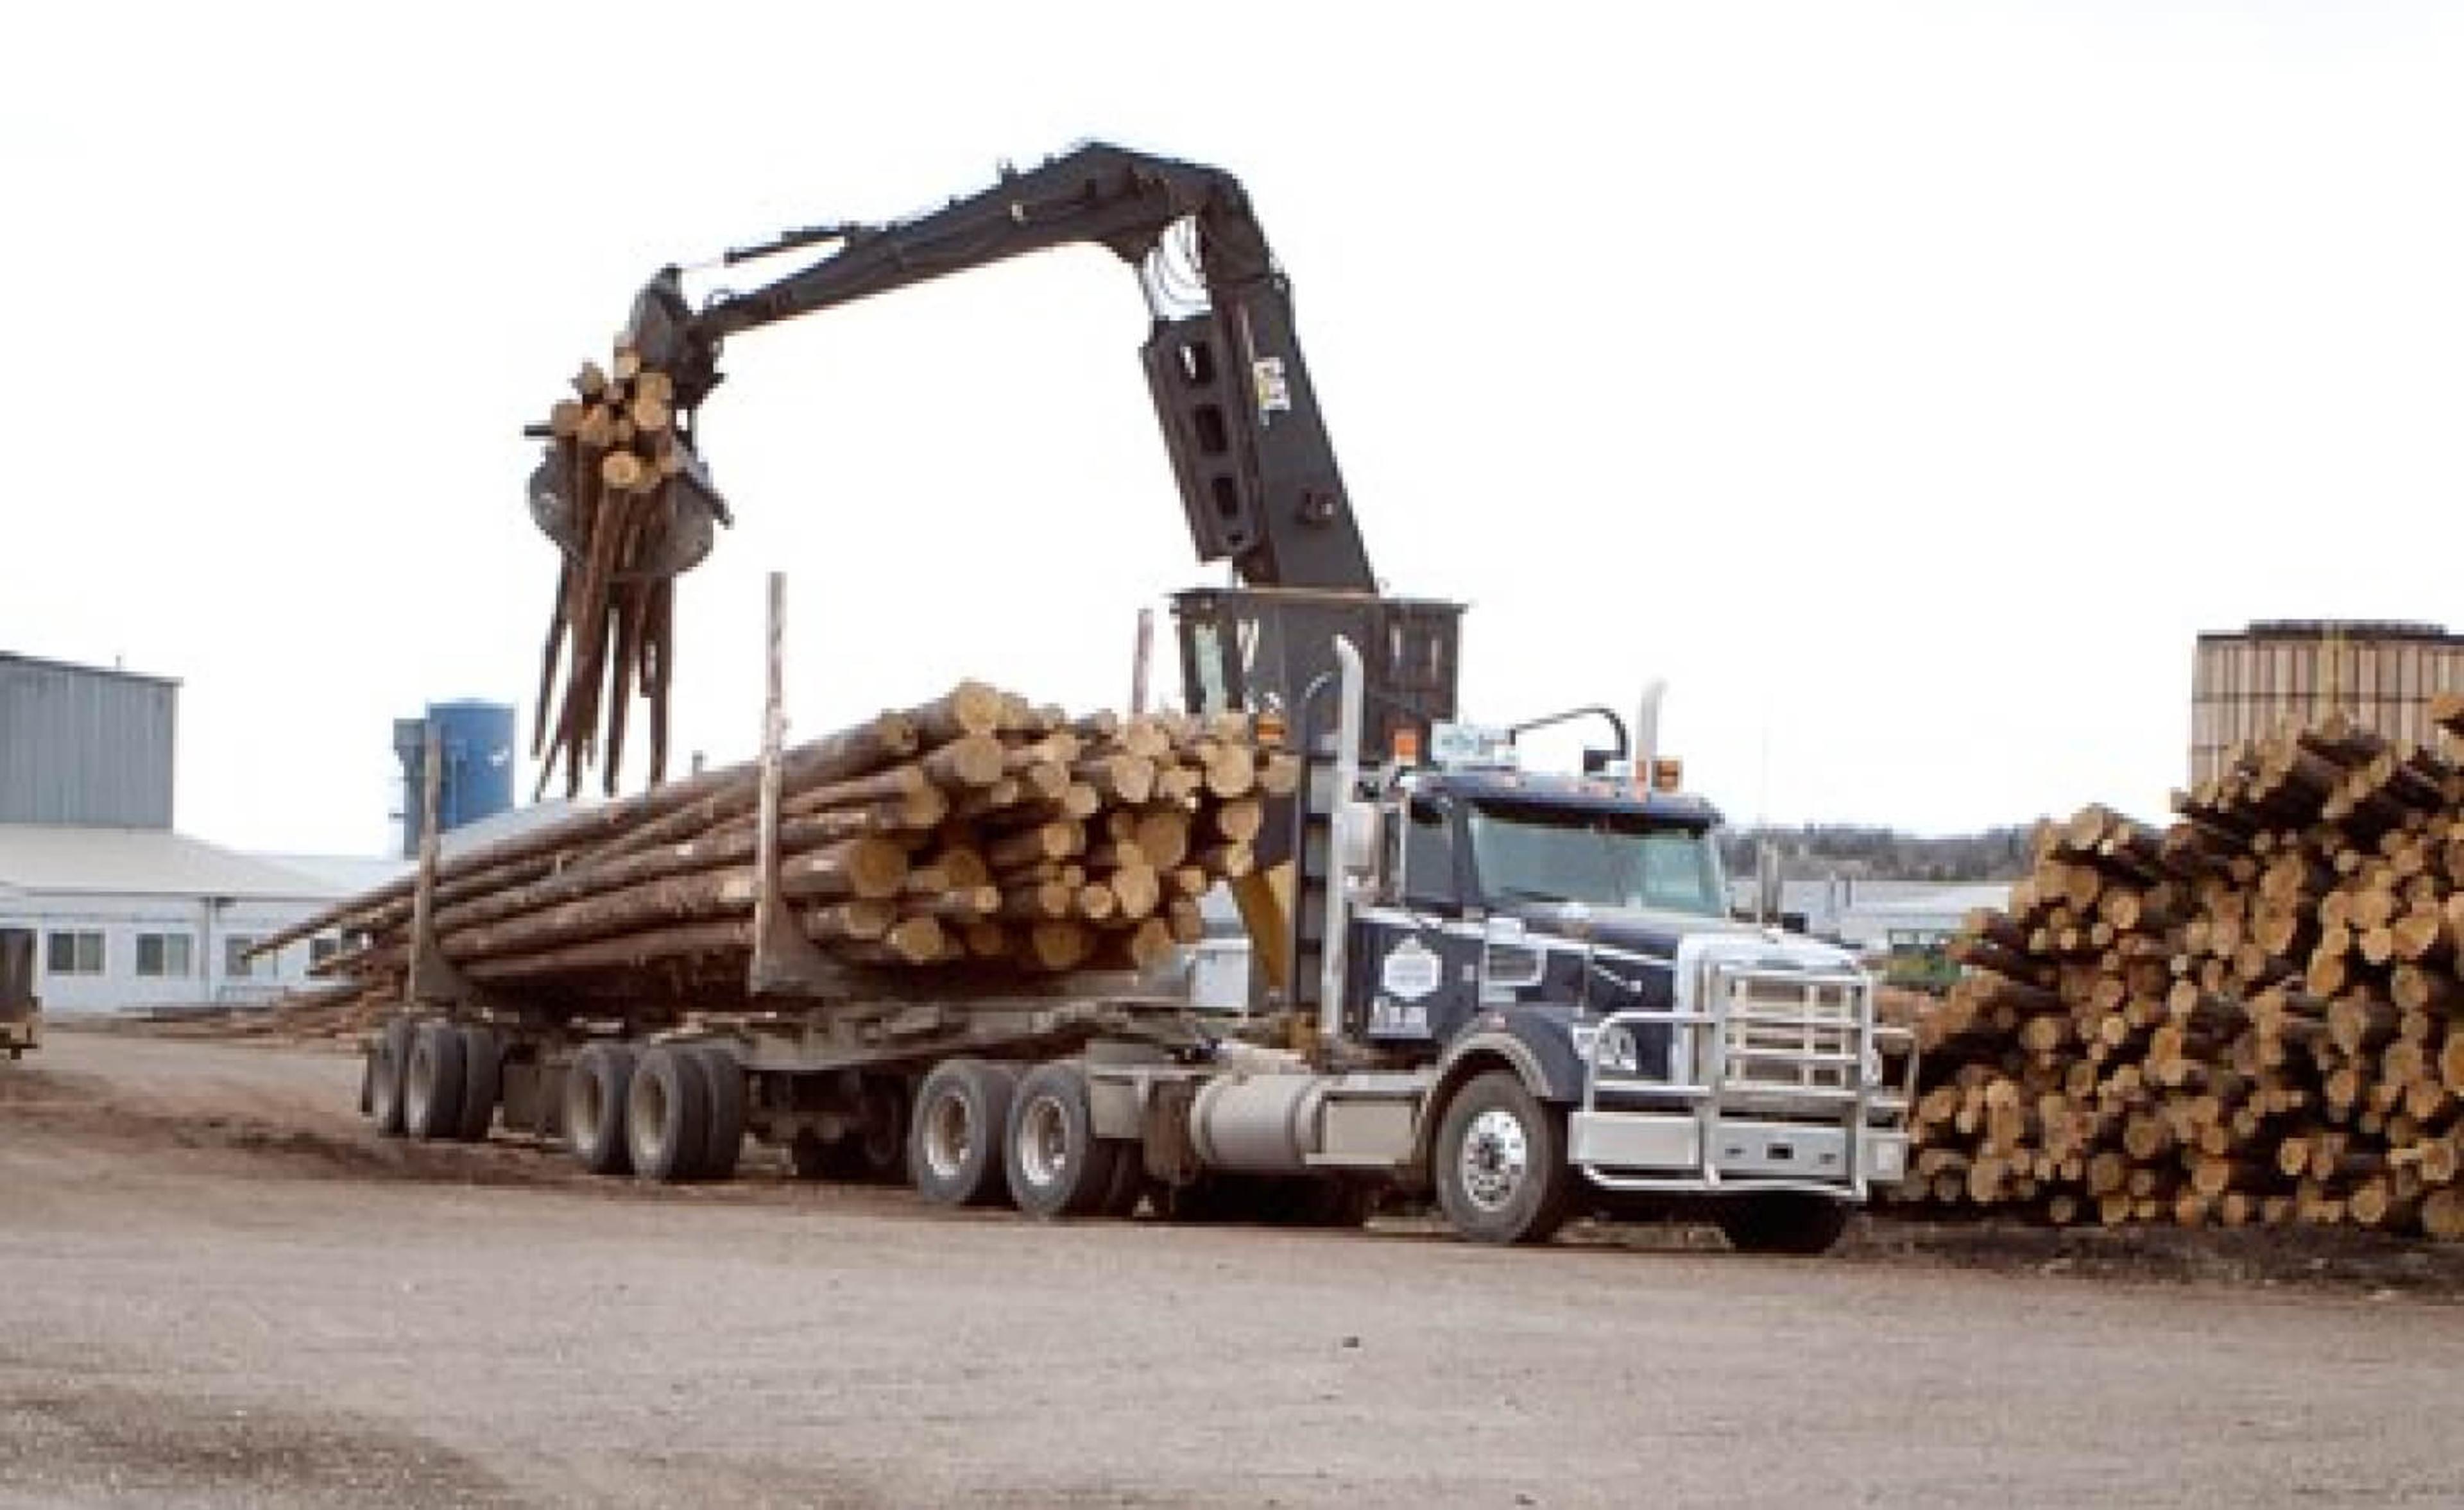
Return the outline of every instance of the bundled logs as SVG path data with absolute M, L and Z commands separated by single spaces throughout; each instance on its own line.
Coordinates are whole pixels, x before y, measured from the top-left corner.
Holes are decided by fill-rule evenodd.
M 2456 1240 L 2464 1231 L 2464 765 L 2451 753 L 2394 743 L 2338 716 L 2244 747 L 2224 775 L 2174 795 L 2175 821 L 2158 830 L 2095 806 L 2039 833 L 2035 865 L 2003 910 L 1971 913 L 1951 951 L 1968 972 L 1919 1030 L 1924 1055 L 1909 1196 L 2024 1212 L 2057 1223 L 2341 1224 Z M 2442 697 L 2432 715 L 2450 734 L 2464 733 L 2464 698 Z
M 568 798 L 578 793 L 585 767 L 602 755 L 605 790 L 612 796 L 617 786 L 630 698 L 637 687 L 648 713 L 650 786 L 664 780 L 673 654 L 673 575 L 693 554 L 683 538 L 696 521 L 681 520 L 678 479 L 693 464 L 689 438 L 682 432 L 671 379 L 620 345 L 610 369 L 585 363 L 574 381 L 575 396 L 558 403 L 539 430 L 549 441 L 547 465 L 565 506 L 560 516 L 546 522 L 564 551 L 542 658 L 532 754 L 541 759 L 540 792 L 561 757 Z M 555 695 L 559 665 L 568 668 L 561 700 Z
M 976 682 L 939 699 L 782 751 L 777 837 L 778 891 L 801 933 L 836 964 L 898 974 L 927 967 L 975 972 L 997 984 L 1021 974 L 1143 970 L 1203 932 L 1197 899 L 1219 881 L 1248 873 L 1268 800 L 1298 785 L 1298 760 L 1256 741 L 1245 714 L 1200 720 L 1175 715 L 1069 717 Z M 574 816 L 439 865 L 429 903 L 436 949 L 472 986 L 537 1004 L 693 999 L 705 1005 L 743 1001 L 754 934 L 759 770 L 751 764 L 703 775 Z M 260 944 L 261 951 L 337 927 L 356 944 L 319 968 L 383 998 L 399 1000 L 410 960 L 415 882 L 407 879 L 342 905 Z

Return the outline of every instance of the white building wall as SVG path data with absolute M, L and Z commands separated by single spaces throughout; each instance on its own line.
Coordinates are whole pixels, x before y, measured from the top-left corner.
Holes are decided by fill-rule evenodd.
M 234 900 L 217 907 L 196 897 L 167 895 L 0 892 L 0 926 L 29 927 L 36 930 L 35 991 L 47 1013 L 61 1014 L 154 1006 L 263 1000 L 306 984 L 312 947 L 304 941 L 250 963 L 249 974 L 235 977 L 227 971 L 226 942 L 233 936 L 260 937 L 276 932 L 327 908 L 328 898 Z M 103 936 L 103 971 L 99 974 L 52 973 L 49 935 L 61 931 L 96 931 Z M 191 936 L 189 972 L 182 976 L 138 974 L 139 934 L 183 932 Z

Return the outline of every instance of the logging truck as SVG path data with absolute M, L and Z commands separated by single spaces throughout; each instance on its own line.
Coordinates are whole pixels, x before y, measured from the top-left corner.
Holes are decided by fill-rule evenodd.
M 1874 1185 L 1900 1177 L 1912 1058 L 1876 1018 L 1872 983 L 1837 950 L 1731 922 L 1707 804 L 1676 789 L 1675 767 L 1600 709 L 1617 738 L 1575 777 L 1520 770 L 1514 731 L 1480 732 L 1455 715 L 1459 604 L 1388 597 L 1375 577 L 1295 337 L 1289 290 L 1239 184 L 1222 170 L 1089 144 L 909 221 L 796 230 L 725 260 L 811 252 L 808 266 L 694 307 L 671 266 L 642 290 L 611 370 L 586 367 L 545 425 L 528 503 L 566 561 L 541 674 L 539 743 L 577 776 L 596 738 L 598 687 L 613 666 L 609 779 L 631 677 L 650 692 L 654 790 L 662 751 L 669 581 L 702 558 L 726 513 L 693 438 L 724 340 L 763 326 L 1032 251 L 1094 242 L 1140 269 L 1153 322 L 1140 355 L 1199 557 L 1231 562 L 1242 583 L 1175 597 L 1189 726 L 1157 747 L 1178 788 L 1135 777 L 1138 755 L 1054 754 L 1074 726 L 1020 709 L 967 727 L 948 699 L 907 719 L 907 786 L 890 780 L 882 728 L 782 751 L 775 576 L 769 731 L 758 773 L 613 809 L 589 848 L 542 846 L 440 884 L 432 821 L 412 893 L 369 901 L 354 916 L 408 932 L 358 952 L 410 1003 L 370 1039 L 362 1105 L 383 1132 L 467 1140 L 498 1125 L 560 1141 L 588 1170 L 665 1181 L 727 1177 L 750 1138 L 783 1150 L 799 1173 L 905 1180 L 931 1202 L 1012 1204 L 1041 1217 L 1133 1212 L 1356 1223 L 1381 1189 L 1427 1191 L 1467 1238 L 1540 1242 L 1582 1210 L 1707 1215 L 1742 1248 L 1820 1251 Z M 1214 1017 L 1155 983 L 1157 952 L 1196 942 L 1194 893 L 1147 917 L 1165 870 L 1177 886 L 1228 886 L 1253 947 L 1255 1012 Z M 575 672 L 551 740 L 545 711 L 567 639 Z M 854 846 L 903 834 L 867 890 Z M 683 859 L 608 831 L 634 813 Z M 473 903 L 473 873 L 529 889 Z M 1189 821 L 1210 828 L 1195 864 L 1177 862 Z M 1055 783 L 1035 795 L 1018 778 L 1049 767 Z
M 807 1176 L 906 1180 L 929 1202 L 1012 1205 L 1038 1216 L 1128 1215 L 1149 1201 L 1163 1215 L 1356 1224 L 1384 1189 L 1431 1193 L 1457 1233 L 1479 1241 L 1538 1243 L 1583 1212 L 1706 1217 L 1744 1250 L 1820 1252 L 1873 1186 L 1902 1175 L 1912 1057 L 1875 1017 L 1871 982 L 1836 948 L 1729 921 L 1710 805 L 1675 788 L 1674 764 L 1617 745 L 1581 777 L 1522 771 L 1511 733 L 1437 725 L 1435 758 L 1423 765 L 1408 739 L 1374 771 L 1356 757 L 1364 682 L 1354 647 L 1336 640 L 1337 671 L 1299 699 L 1295 748 L 1311 754 L 1291 791 L 1292 852 L 1281 928 L 1250 931 L 1286 949 L 1275 1012 L 1213 1018 L 1142 978 L 949 967 L 852 973 L 822 952 L 780 880 L 785 754 L 770 739 L 757 783 L 750 928 L 725 938 L 655 924 L 619 946 L 666 963 L 749 939 L 740 989 L 710 983 L 654 1010 L 656 968 L 644 970 L 638 997 L 580 1005 L 555 989 L 608 958 L 606 939 L 525 959 L 476 959 L 477 934 L 436 935 L 433 828 L 410 899 L 409 1010 L 388 1018 L 369 1041 L 362 1106 L 385 1134 L 484 1138 L 495 1125 L 561 1142 L 590 1171 L 669 1182 L 730 1177 L 750 1135 Z

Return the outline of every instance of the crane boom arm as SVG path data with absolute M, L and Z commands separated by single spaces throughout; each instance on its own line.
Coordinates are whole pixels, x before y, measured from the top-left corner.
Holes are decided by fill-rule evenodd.
M 663 269 L 637 299 L 628 338 L 646 361 L 673 375 L 679 406 L 693 410 L 719 381 L 718 351 L 729 337 L 939 277 L 1067 244 L 1098 243 L 1145 272 L 1151 282 L 1174 227 L 1190 225 L 1205 308 L 1175 316 L 1158 309 L 1141 354 L 1199 558 L 1230 560 L 1248 584 L 1375 593 L 1375 582 L 1296 339 L 1290 294 L 1238 180 L 1219 169 L 1091 142 L 910 219 L 880 225 L 842 224 L 797 231 L 729 255 L 733 264 L 810 248 L 820 258 L 754 290 L 721 295 L 697 311 L 686 300 L 678 269 Z

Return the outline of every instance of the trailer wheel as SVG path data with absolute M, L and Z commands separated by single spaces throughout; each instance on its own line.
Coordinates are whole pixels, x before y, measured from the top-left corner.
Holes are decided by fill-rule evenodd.
M 628 1155 L 636 1175 L 667 1184 L 698 1177 L 711 1133 L 709 1081 L 692 1046 L 663 1043 L 648 1049 L 635 1067 L 626 1096 L 625 1134 Z
M 1036 1066 L 1021 1080 L 1011 1106 L 1005 1149 L 1010 1190 L 1020 1210 L 1040 1217 L 1085 1215 L 1097 1212 L 1110 1191 L 1118 1166 L 1113 1145 L 1094 1135 L 1084 1067 L 1064 1060 Z
M 414 1032 L 404 1076 L 403 1111 L 405 1129 L 411 1137 L 424 1141 L 451 1139 L 458 1136 L 465 1077 L 464 1045 L 460 1029 L 448 1021 L 422 1022 Z
M 984 1205 L 1001 1202 L 1009 1195 L 1003 1151 L 1015 1082 L 1010 1067 L 975 1059 L 945 1060 L 927 1075 L 913 1101 L 908 1148 L 910 1181 L 924 1198 L 941 1205 Z
M 575 1058 L 565 1078 L 563 1123 L 566 1140 L 575 1158 L 588 1171 L 601 1174 L 625 1174 L 630 1168 L 625 1129 L 628 1084 L 633 1067 L 633 1052 L 627 1046 L 606 1042 L 587 1043 Z
M 1537 1244 L 1551 1238 L 1569 1216 L 1573 1174 L 1564 1159 L 1565 1139 L 1563 1114 L 1540 1103 L 1511 1070 L 1490 1070 L 1465 1083 L 1447 1105 L 1431 1156 L 1440 1204 L 1458 1234 L 1476 1242 Z
M 1740 1252 L 1815 1256 L 1828 1252 L 1844 1233 L 1853 1213 L 1846 1202 L 1800 1192 L 1772 1192 L 1730 1200 L 1719 1213 L 1718 1223 L 1732 1247 Z
M 397 1137 L 404 1135 L 404 1075 L 412 1039 L 411 1022 L 402 1016 L 388 1018 L 368 1046 L 364 1079 L 363 1106 L 381 1136 Z
M 734 1177 L 739 1160 L 745 1129 L 746 1088 L 744 1073 L 730 1051 L 719 1043 L 703 1043 L 691 1046 L 690 1057 L 704 1080 L 708 1111 L 708 1127 L 698 1177 L 720 1182 Z
M 462 1142 L 485 1142 L 495 1120 L 501 1093 L 503 1047 L 499 1037 L 488 1027 L 474 1025 L 461 1029 L 464 1073 L 458 1121 L 454 1135 Z

